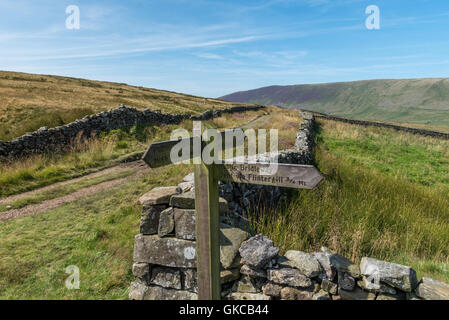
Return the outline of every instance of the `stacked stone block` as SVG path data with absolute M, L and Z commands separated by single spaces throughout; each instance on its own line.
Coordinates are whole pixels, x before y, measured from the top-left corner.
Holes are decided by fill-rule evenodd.
M 142 207 L 140 232 L 135 238 L 133 273 L 136 279 L 131 285 L 129 298 L 138 300 L 155 299 L 168 300 L 177 299 L 188 300 L 197 299 L 196 245 L 195 220 L 195 201 L 193 189 L 176 187 L 159 187 L 152 190 L 139 199 L 139 203 Z M 248 238 L 248 233 L 240 229 L 221 223 L 220 228 L 221 282 L 224 288 L 232 287 L 234 281 L 240 277 L 240 257 L 238 251 L 241 243 Z M 221 198 L 219 207 L 220 215 L 225 216 L 228 211 L 227 201 Z M 191 174 L 185 178 L 185 182 L 193 184 Z
M 357 264 L 342 256 L 323 247 L 320 252 L 308 253 L 292 250 L 286 252 L 284 256 L 278 256 L 279 250 L 274 246 L 272 241 L 262 235 L 257 235 L 243 243 L 239 250 L 244 264 L 240 270 L 241 276 L 240 281 L 234 285 L 233 292 L 227 295 L 228 299 L 249 300 L 255 299 L 264 300 L 270 299 L 281 300 L 419 300 L 423 299 L 434 300 L 449 300 L 449 284 L 425 278 L 418 282 L 415 271 L 410 267 L 378 260 L 367 257 L 362 258 L 361 263 Z

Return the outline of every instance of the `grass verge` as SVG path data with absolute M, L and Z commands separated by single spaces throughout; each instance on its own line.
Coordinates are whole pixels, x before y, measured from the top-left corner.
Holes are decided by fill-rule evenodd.
M 36 215 L 5 222 L 0 225 L 0 299 L 127 299 L 129 285 L 132 280 L 131 272 L 134 237 L 138 232 L 140 220 L 140 208 L 136 203 L 141 194 L 158 185 L 176 185 L 191 168 L 179 165 L 153 170 L 147 177 L 131 178 L 127 183 L 49 211 Z M 64 270 L 71 265 L 76 265 L 80 270 L 80 290 L 68 290 L 64 284 L 68 275 Z

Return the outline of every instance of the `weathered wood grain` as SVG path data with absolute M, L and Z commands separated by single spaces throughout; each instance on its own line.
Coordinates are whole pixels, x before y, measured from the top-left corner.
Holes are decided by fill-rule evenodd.
M 148 164 L 152 168 L 156 168 L 172 164 L 170 156 L 171 151 L 173 147 L 179 143 L 185 143 L 189 145 L 189 154 L 184 154 L 180 155 L 180 161 L 183 161 L 191 159 L 194 157 L 194 147 L 193 149 L 194 141 L 194 137 L 189 137 L 189 138 L 151 143 L 141 159 Z M 221 137 L 222 150 L 225 150 L 225 138 L 226 134 L 230 135 L 231 134 L 242 133 L 241 129 L 227 129 L 229 130 L 220 131 Z M 241 141 L 234 139 L 233 147 L 241 146 Z M 206 143 L 202 142 L 201 150 L 203 149 Z M 213 141 L 209 143 L 217 143 Z
M 202 163 L 194 166 L 195 183 L 196 228 L 198 288 L 198 299 L 203 300 L 220 300 L 221 296 L 220 273 L 220 246 L 219 229 L 218 190 L 218 180 L 215 179 L 215 165 L 206 165 Z

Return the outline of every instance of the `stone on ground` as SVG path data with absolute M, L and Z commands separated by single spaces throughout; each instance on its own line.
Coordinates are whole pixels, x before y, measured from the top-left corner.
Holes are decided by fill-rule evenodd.
M 314 295 L 313 290 L 307 289 L 308 290 L 294 288 L 290 287 L 285 287 L 281 289 L 281 295 L 280 295 L 282 300 L 312 300 Z
M 237 282 L 236 287 L 234 291 L 245 293 L 257 293 L 261 292 L 262 288 L 266 281 L 266 279 L 260 278 L 254 278 L 247 276 L 242 276 L 239 282 Z
M 247 265 L 243 265 L 240 270 L 240 273 L 244 275 L 247 275 L 252 277 L 267 278 L 267 274 L 266 270 L 262 269 L 256 269 L 252 268 Z
M 152 286 L 148 288 L 143 300 L 197 300 L 198 298 L 197 294 L 188 291 L 163 288 L 158 286 Z
M 187 191 L 189 192 L 173 195 L 170 200 L 170 206 L 182 209 L 195 209 L 195 193 L 192 191 Z
M 190 190 L 190 191 L 184 193 L 176 194 L 171 197 L 169 202 L 170 206 L 177 208 L 184 209 L 195 209 L 195 194 L 194 190 Z M 219 214 L 223 214 L 228 212 L 228 205 L 227 201 L 223 198 L 219 197 Z
M 371 277 L 370 278 L 363 276 L 362 279 L 357 282 L 358 285 L 363 289 L 370 292 L 379 293 L 384 293 L 394 295 L 397 293 L 396 289 L 390 286 L 375 279 Z
M 401 300 L 405 300 L 406 296 L 405 294 L 395 294 L 379 293 L 376 298 L 376 300 L 385 300 L 394 301 Z
M 182 182 L 194 182 L 194 173 L 192 173 L 194 172 L 190 173 L 183 178 Z
M 183 288 L 186 290 L 191 291 L 196 293 L 198 292 L 197 279 L 197 273 L 196 269 L 184 269 L 182 270 L 183 276 L 182 278 L 183 282 Z
M 323 270 L 319 276 L 320 280 L 326 280 L 333 281 L 335 277 L 336 273 L 336 269 L 332 266 L 330 259 L 330 258 L 332 254 L 328 252 L 324 251 L 325 252 L 317 252 L 313 253 L 313 254 L 320 264 Z
M 240 275 L 239 269 L 232 269 L 228 270 L 222 270 L 220 273 L 221 284 L 223 284 L 231 282 L 236 280 L 239 279 Z
M 331 300 L 331 298 L 328 292 L 324 291 L 325 290 L 320 290 L 319 292 L 314 295 L 313 296 L 312 300 Z
M 177 238 L 187 240 L 195 240 L 196 238 L 195 212 L 195 210 L 181 209 L 176 208 L 174 211 L 174 215 L 175 233 Z
M 337 295 L 338 291 L 338 287 L 337 284 L 325 279 L 321 281 L 321 288 L 327 292 L 333 295 Z
M 133 275 L 143 281 L 149 281 L 150 277 L 150 265 L 147 263 L 134 263 L 132 267 L 132 271 Z
M 350 291 L 354 290 L 356 283 L 355 279 L 349 275 L 348 274 L 339 272 L 338 275 L 338 282 L 339 288 L 344 289 L 342 290 Z
M 284 256 L 279 256 L 277 260 L 277 264 L 282 268 L 294 268 L 294 267 L 293 263 Z
M 269 282 L 265 284 L 262 289 L 262 292 L 266 295 L 274 297 L 280 297 L 282 288 L 284 288 L 280 285 L 276 284 L 272 282 Z
M 179 270 L 160 267 L 153 267 L 152 272 L 150 283 L 156 285 L 166 288 L 171 288 L 180 290 L 182 287 L 181 277 L 181 273 Z
M 355 278 L 359 278 L 360 276 L 360 270 L 359 266 L 345 257 L 335 253 L 330 255 L 329 260 L 331 264 L 338 272 L 342 272 L 346 273 Z
M 139 281 L 135 281 L 131 283 L 129 295 L 129 299 L 132 300 L 144 300 L 145 297 L 148 290 L 148 286 L 147 286 L 143 283 Z
M 376 294 L 365 291 L 357 287 L 352 291 L 340 290 L 339 291 L 339 295 L 342 300 L 373 300 L 376 298 Z

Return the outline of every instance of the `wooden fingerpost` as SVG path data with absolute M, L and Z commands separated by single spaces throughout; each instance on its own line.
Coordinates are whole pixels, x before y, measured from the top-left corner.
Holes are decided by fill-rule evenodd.
M 193 133 L 194 145 L 194 175 L 195 197 L 196 225 L 196 245 L 197 267 L 198 300 L 219 300 L 221 297 L 220 272 L 220 258 L 219 217 L 218 202 L 219 198 L 218 191 L 218 181 L 215 173 L 216 169 L 214 164 L 208 165 L 203 162 L 202 152 L 204 145 L 202 138 L 202 126 L 196 127 L 194 123 Z
M 215 165 L 207 165 L 203 163 L 194 165 L 195 193 L 196 223 L 197 267 L 198 295 L 198 300 L 219 300 L 221 297 L 220 272 L 220 249 L 218 195 L 218 182 L 215 177 Z
M 180 160 L 193 159 L 194 167 L 194 173 L 196 221 L 196 243 L 198 299 L 203 300 L 221 300 L 220 272 L 220 244 L 219 211 L 218 207 L 219 199 L 218 184 L 219 180 L 225 181 L 305 189 L 314 189 L 324 178 L 315 167 L 308 165 L 286 164 L 277 164 L 274 171 L 271 163 L 216 163 L 209 165 L 203 162 L 202 152 L 206 144 L 202 139 L 201 124 L 197 129 L 194 124 L 193 137 L 180 140 L 159 142 L 151 144 L 143 157 L 144 161 L 152 168 L 164 166 L 172 163 L 169 151 L 178 143 L 187 142 L 191 150 Z M 227 135 L 222 131 L 222 137 Z

